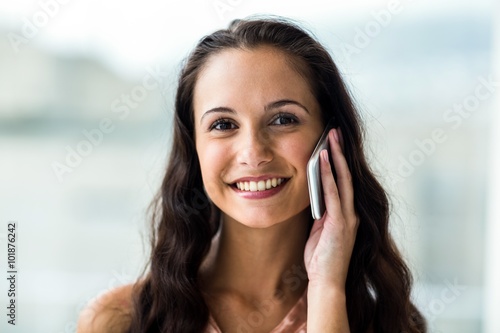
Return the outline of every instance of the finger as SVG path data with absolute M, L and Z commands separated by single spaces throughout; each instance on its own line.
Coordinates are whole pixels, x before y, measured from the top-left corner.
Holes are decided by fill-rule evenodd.
M 359 218 L 355 210 L 354 205 L 354 189 L 352 185 L 352 175 L 349 169 L 349 174 L 351 175 L 350 180 L 351 178 L 351 185 L 353 200 L 352 198 L 353 205 L 352 209 L 356 218 L 355 219 L 356 223 L 355 224 L 356 231 L 359 225 Z M 342 150 L 343 154 L 345 151 L 345 145 L 343 136 L 341 128 L 337 128 L 338 132 L 338 136 L 339 140 Z
M 328 157 L 328 151 L 325 149 L 320 152 L 320 161 L 321 179 L 324 197 L 326 209 L 326 213 L 332 217 L 337 216 L 342 213 L 340 199 L 336 184 Z
M 340 145 L 340 137 L 337 129 L 332 129 L 329 134 L 329 138 L 330 148 L 332 152 L 332 158 L 337 176 L 337 185 L 342 207 L 342 211 L 350 215 L 355 215 L 354 202 L 354 192 L 352 184 L 352 177 L 346 160 Z

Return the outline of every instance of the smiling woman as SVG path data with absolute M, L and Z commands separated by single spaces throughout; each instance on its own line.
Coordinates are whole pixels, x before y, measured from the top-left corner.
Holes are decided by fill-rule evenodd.
M 385 192 L 371 173 L 364 156 L 359 118 L 336 67 L 330 56 L 321 45 L 302 29 L 287 20 L 273 18 L 234 21 L 227 30 L 219 30 L 201 40 L 187 60 L 180 77 L 176 96 L 173 146 L 162 187 L 152 207 L 152 254 L 145 275 L 136 283 L 113 291 L 99 298 L 82 313 L 79 332 L 221 332 L 427 332 L 423 318 L 410 299 L 411 275 L 400 256 L 388 231 L 389 209 Z M 330 152 L 321 153 L 321 175 L 326 211 L 318 221 L 311 218 L 306 169 L 307 162 L 326 124 L 334 116 L 337 126 L 329 132 Z M 192 213 L 192 192 L 207 194 L 206 204 L 197 215 Z

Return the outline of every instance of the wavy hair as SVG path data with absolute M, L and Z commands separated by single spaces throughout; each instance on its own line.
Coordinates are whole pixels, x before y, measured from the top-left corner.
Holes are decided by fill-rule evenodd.
M 152 203 L 151 255 L 146 270 L 134 289 L 130 333 L 198 333 L 203 331 L 208 323 L 209 309 L 203 298 L 198 278 L 198 271 L 219 225 L 220 212 L 205 196 L 194 139 L 193 93 L 197 79 L 208 58 L 226 49 L 252 49 L 264 45 L 272 46 L 284 52 L 294 68 L 306 77 L 319 104 L 325 121 L 334 115 L 343 135 L 345 156 L 351 172 L 355 196 L 354 203 L 360 221 L 346 281 L 347 311 L 351 332 L 365 332 L 372 326 L 374 332 L 426 332 L 425 320 L 411 300 L 412 277 L 388 231 L 390 207 L 386 193 L 369 168 L 363 150 L 363 133 L 360 117 L 337 68 L 328 52 L 313 36 L 289 20 L 271 17 L 233 21 L 227 29 L 219 30 L 201 39 L 187 59 L 180 74 L 175 101 L 175 111 L 173 141 L 166 173 L 159 192 Z

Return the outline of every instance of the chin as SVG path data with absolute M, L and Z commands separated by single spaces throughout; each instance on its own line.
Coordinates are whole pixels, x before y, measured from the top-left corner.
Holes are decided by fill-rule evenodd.
M 299 217 L 299 215 L 303 215 L 303 218 L 307 218 L 311 216 L 309 205 L 304 209 L 294 214 L 290 214 L 290 211 L 282 214 L 275 212 L 271 214 L 263 214 L 262 209 L 256 214 L 252 214 L 251 212 L 247 210 L 247 214 L 244 215 L 240 214 L 223 214 L 228 218 L 241 224 L 249 228 L 262 229 L 268 228 L 294 219 L 295 217 Z M 251 219 L 250 216 L 254 216 Z
M 250 219 L 248 215 L 244 216 L 237 214 L 235 215 L 226 215 L 226 219 L 229 218 L 229 219 L 242 225 L 249 228 L 262 229 L 268 228 L 278 224 L 284 221 L 284 219 L 278 219 L 275 217 L 269 217 L 257 216 Z

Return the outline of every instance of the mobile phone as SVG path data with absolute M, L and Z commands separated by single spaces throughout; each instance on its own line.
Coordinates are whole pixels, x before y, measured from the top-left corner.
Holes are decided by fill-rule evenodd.
M 310 200 L 311 212 L 314 219 L 320 219 L 323 215 L 325 211 L 325 205 L 322 188 L 320 166 L 320 153 L 323 149 L 327 150 L 334 177 L 336 178 L 335 170 L 334 169 L 329 146 L 328 133 L 335 125 L 334 118 L 328 122 L 307 164 L 307 173 L 308 185 Z

